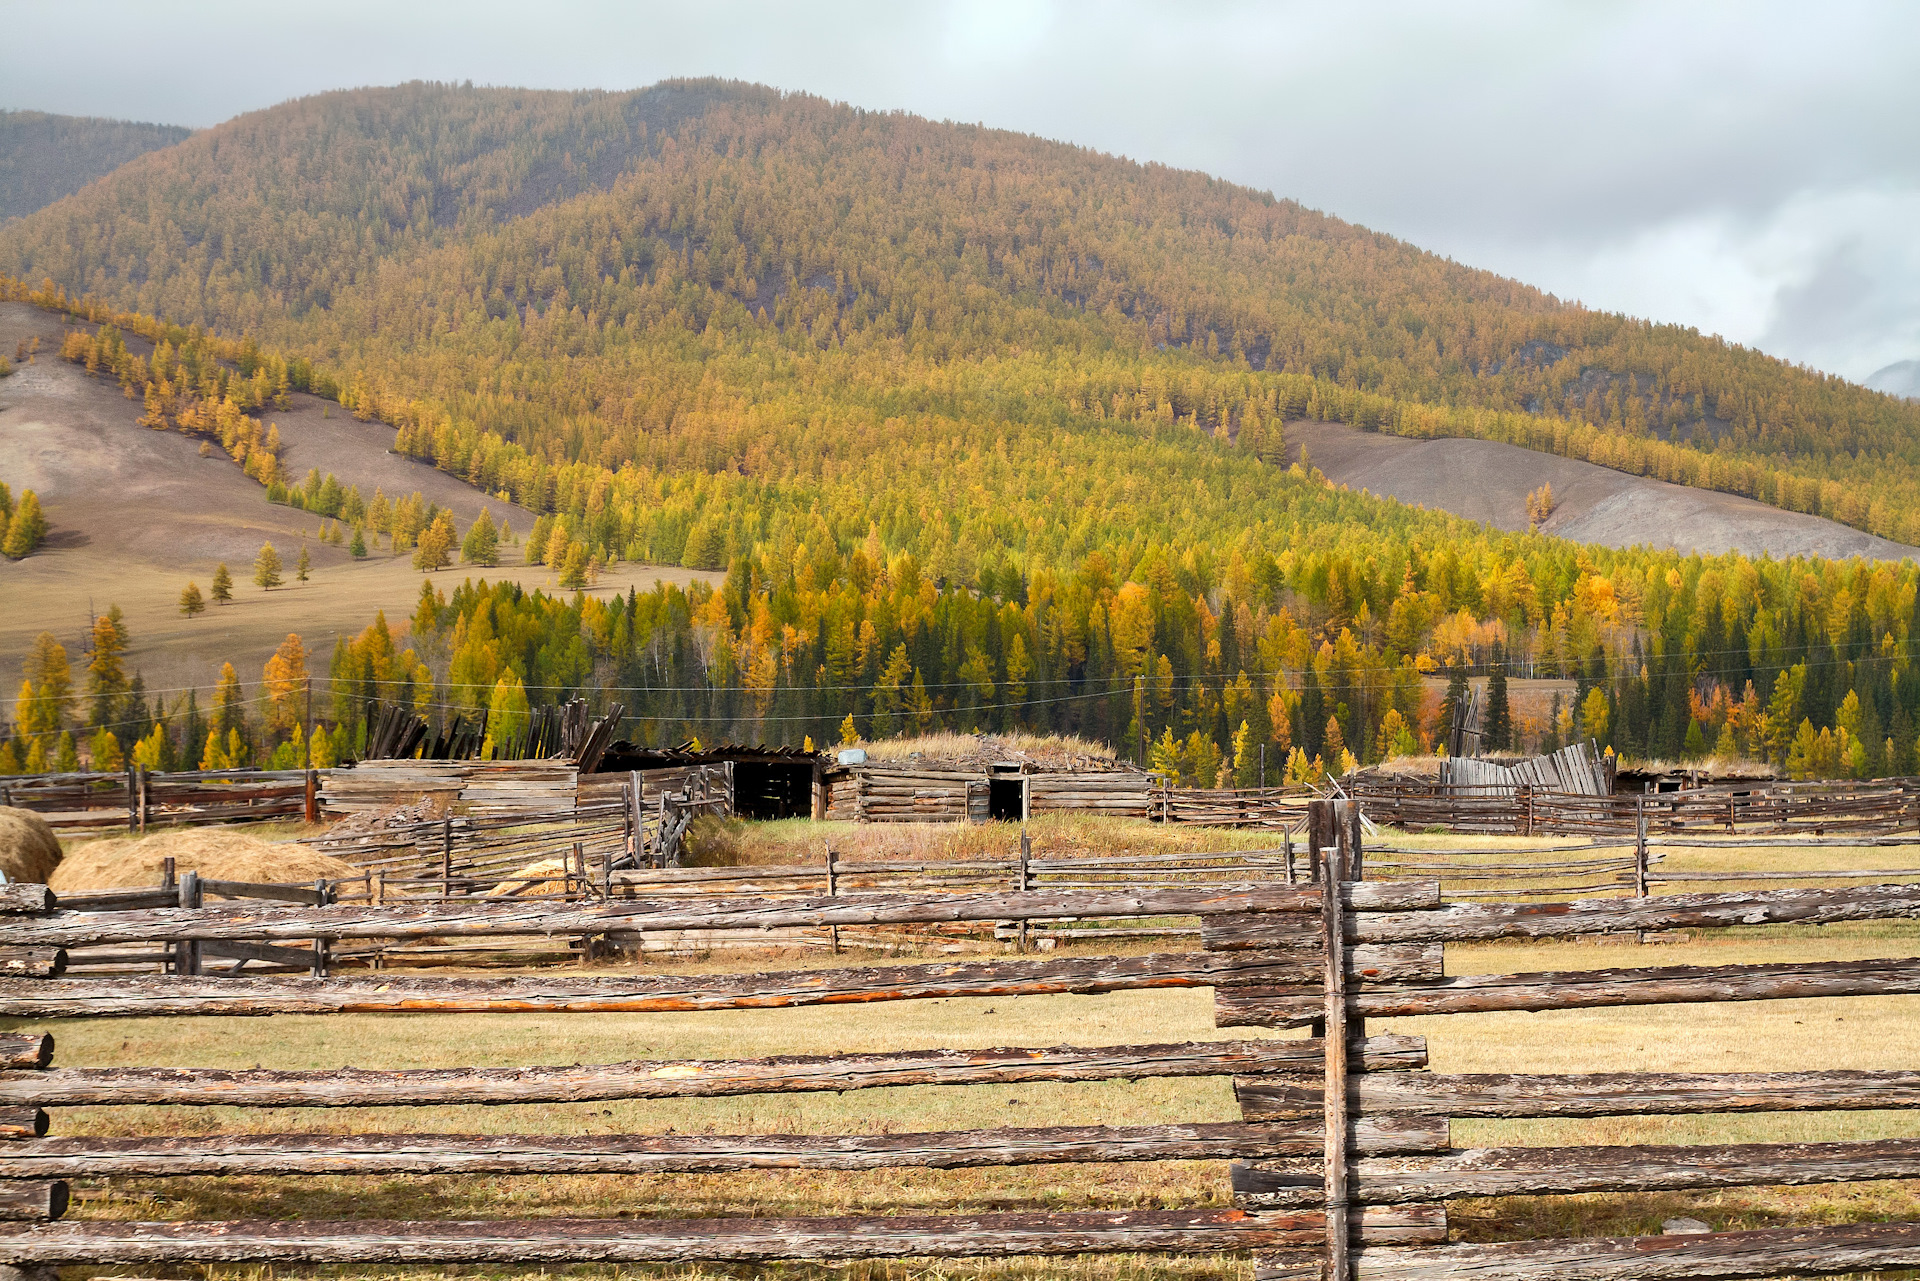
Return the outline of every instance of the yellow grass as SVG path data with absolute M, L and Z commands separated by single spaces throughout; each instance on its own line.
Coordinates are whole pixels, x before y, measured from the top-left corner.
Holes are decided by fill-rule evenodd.
M 257 882 L 301 882 L 358 878 L 360 870 L 344 861 L 289 842 L 273 843 L 241 826 L 167 829 L 139 839 L 112 838 L 72 844 L 53 873 L 50 884 L 57 893 L 150 886 L 162 882 L 164 859 L 173 858 L 177 875 L 193 869 L 204 878 Z

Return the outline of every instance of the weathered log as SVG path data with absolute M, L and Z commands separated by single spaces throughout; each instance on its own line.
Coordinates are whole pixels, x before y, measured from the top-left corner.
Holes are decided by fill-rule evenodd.
M 1782 963 L 1704 967 L 1683 966 L 1512 974 L 1459 975 L 1421 986 L 1359 986 L 1348 993 L 1348 1008 L 1357 1017 L 1389 1017 L 1496 1011 L 1542 1011 L 1580 1008 L 1920 993 L 1920 957 L 1885 960 Z M 1321 1015 L 1319 994 L 1301 988 L 1219 987 L 1215 993 L 1216 1026 L 1305 1026 Z
M 1575 1117 L 1736 1112 L 1865 1110 L 1920 1107 L 1920 1070 L 1700 1074 L 1678 1073 L 1524 1074 L 1369 1074 L 1348 1077 L 1353 1105 L 1364 1114 L 1442 1114 L 1454 1117 Z M 1248 1122 L 1320 1114 L 1323 1086 L 1309 1079 L 1249 1078 L 1236 1078 L 1235 1093 Z
M 600 1173 L 716 1172 L 752 1169 L 856 1170 L 901 1167 L 958 1168 L 1073 1162 L 1114 1162 L 1305 1156 L 1322 1150 L 1321 1124 L 1312 1117 L 1267 1124 L 1220 1123 L 1135 1127 L 1062 1127 L 871 1135 L 611 1135 L 285 1134 L 46 1139 L 9 1145 L 5 1153 L 9 1175 L 22 1178 L 257 1174 Z M 1445 1120 L 1392 1117 L 1353 1126 L 1351 1143 L 1363 1155 L 1443 1151 L 1448 1144 Z
M 1351 1194 L 1357 1201 L 1375 1204 L 1409 1203 L 1458 1198 L 1598 1192 L 1637 1192 L 1727 1187 L 1823 1184 L 1920 1177 L 1920 1147 L 1910 1140 L 1894 1141 L 1731 1145 L 1464 1149 L 1439 1155 L 1367 1156 L 1353 1164 Z M 1283 1163 L 1272 1169 L 1237 1162 L 1231 1170 L 1236 1203 L 1244 1208 L 1304 1208 L 1319 1204 L 1319 1176 Z M 45 1172 L 78 1177 L 75 1171 L 60 1169 Z M 22 1170 L 38 1172 L 30 1156 Z
M 0 1070 L 10 1071 L 44 1069 L 52 1062 L 55 1041 L 50 1033 L 0 1033 Z
M 61 1219 L 69 1205 L 69 1187 L 64 1181 L 23 1181 L 13 1178 L 9 1169 L 9 1178 L 0 1179 L 0 1221 L 46 1222 Z
M 1225 912 L 1310 912 L 1318 902 L 1312 891 L 1291 887 L 1182 888 L 1157 886 L 1123 891 L 1077 892 L 1019 891 L 936 896 L 873 894 L 769 902 L 762 898 L 538 904 L 496 902 L 420 905 L 257 906 L 227 903 L 198 909 L 161 909 L 113 914 L 57 914 L 43 918 L 0 918 L 0 946 L 77 946 L 145 941 L 461 937 L 506 933 L 588 934 L 615 931 L 772 928 L 1020 919 L 1041 916 L 1213 915 Z M 1438 882 L 1368 882 L 1346 887 L 1351 906 L 1366 910 L 1417 909 L 1439 903 Z M 0 892 L 34 887 L 0 886 Z
M 786 1220 L 765 1218 L 676 1220 L 560 1219 L 481 1221 L 290 1221 L 78 1222 L 30 1227 L 0 1226 L 0 1262 L 51 1264 L 157 1262 L 545 1262 L 750 1261 L 796 1258 L 954 1257 L 1125 1252 L 1207 1252 L 1308 1246 L 1320 1238 L 1322 1217 L 1316 1212 L 1252 1214 L 1234 1209 L 886 1216 Z M 1355 1216 L 1357 1241 L 1377 1245 L 1445 1240 L 1444 1214 L 1436 1207 L 1377 1207 Z
M 955 1049 L 867 1055 L 785 1056 L 746 1060 L 675 1060 L 550 1067 L 371 1070 L 349 1068 L 309 1070 L 119 1067 L 0 1073 L 0 1104 L 51 1106 L 153 1104 L 306 1107 L 564 1102 L 850 1090 L 893 1086 L 1148 1079 L 1231 1075 L 1259 1082 L 1272 1074 L 1318 1074 L 1323 1059 L 1319 1040 L 1304 1039 L 1093 1047 Z M 1349 1054 L 1369 1071 L 1404 1071 L 1425 1066 L 1426 1048 L 1422 1037 L 1378 1036 L 1355 1042 Z
M 34 978 L 53 978 L 65 973 L 68 963 L 68 952 L 64 949 L 0 949 L 0 976 Z
M 1579 900 L 1557 903 L 1451 905 L 1436 910 L 1374 911 L 1364 909 L 1348 918 L 1349 942 L 1465 941 L 1508 938 L 1542 938 L 1644 930 L 1710 928 L 1744 925 L 1902 919 L 1920 916 L 1920 885 L 1889 885 Z M 1245 938 L 1253 923 L 1228 921 L 1216 933 L 1220 946 L 1234 946 L 1230 939 Z M 1236 945 L 1261 947 L 1256 939 Z
M 1920 1266 L 1920 1223 L 1867 1223 L 1669 1236 L 1464 1244 L 1427 1248 L 1363 1248 L 1356 1256 L 1356 1281 L 1719 1281 L 1733 1278 L 1836 1275 Z M 1260 1281 L 1298 1274 L 1280 1270 L 1300 1265 L 1299 1256 L 1257 1261 L 1255 1276 Z
M 0 916 L 14 914 L 29 915 L 51 913 L 57 909 L 57 898 L 47 886 L 21 882 L 0 882 Z
M 12 1141 L 36 1138 L 45 1135 L 49 1128 L 49 1116 L 42 1108 L 35 1106 L 0 1106 L 0 1141 Z
M 761 975 L 572 977 L 542 975 L 492 979 L 305 979 L 268 977 L 128 976 L 108 984 L 93 980 L 0 980 L 0 1014 L 21 1017 L 52 1017 L 408 1011 L 413 1012 L 637 1012 L 765 1008 L 937 998 L 1068 993 L 1088 994 L 1148 988 L 1185 988 L 1301 980 L 1306 968 L 1300 958 L 1240 952 L 946 963 L 861 969 L 798 971 Z

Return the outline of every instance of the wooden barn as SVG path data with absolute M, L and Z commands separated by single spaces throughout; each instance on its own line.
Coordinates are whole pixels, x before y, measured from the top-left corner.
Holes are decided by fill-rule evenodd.
M 825 818 L 866 822 L 949 822 L 1022 821 L 1035 814 L 1072 811 L 1147 818 L 1156 776 L 1074 744 L 1071 750 L 1060 750 L 1044 740 L 1022 742 L 986 737 L 941 736 L 937 739 L 887 742 L 840 752 L 824 769 Z

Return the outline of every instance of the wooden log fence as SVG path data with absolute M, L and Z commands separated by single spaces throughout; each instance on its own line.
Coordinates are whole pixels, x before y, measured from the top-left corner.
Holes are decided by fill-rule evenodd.
M 560 931 L 820 927 L 1178 916 L 1199 920 L 1201 952 L 803 971 L 762 975 L 358 981 L 156 977 L 136 983 L 0 980 L 0 1014 L 263 1013 L 286 1009 L 696 1009 L 1035 991 L 1101 992 L 1152 986 L 1211 986 L 1218 1025 L 1306 1025 L 1307 1039 L 1084 1048 L 910 1051 L 880 1055 L 389 1072 L 53 1067 L 46 1037 L 0 1035 L 0 1129 L 8 1145 L 0 1221 L 0 1262 L 15 1266 L 117 1263 L 718 1261 L 1150 1251 L 1253 1252 L 1263 1278 L 1742 1276 L 1771 1270 L 1820 1275 L 1920 1261 L 1920 1224 L 1876 1224 L 1594 1241 L 1447 1245 L 1445 1203 L 1456 1198 L 1838 1183 L 1920 1177 L 1920 1154 L 1908 1141 L 1454 1149 L 1449 1119 L 1920 1108 L 1920 1069 L 1773 1073 L 1450 1074 L 1426 1072 L 1423 1040 L 1361 1035 L 1367 1016 L 1920 992 L 1920 958 L 1446 976 L 1439 949 L 1455 941 L 1920 917 L 1920 885 L 1848 886 L 1533 903 L 1444 903 L 1434 882 L 1348 881 L 1369 865 L 1352 805 L 1315 802 L 1303 833 L 1306 885 L 1094 888 L 737 900 L 658 897 L 536 905 Z M 1233 1209 L 859 1216 L 822 1219 L 56 1223 L 68 1179 L 173 1175 L 678 1173 L 746 1170 L 928 1168 L 1230 1159 Z M 543 1135 L 354 1134 L 44 1137 L 48 1107 L 152 1105 L 347 1107 L 685 1097 L 1025 1081 L 1089 1081 L 1208 1075 L 1232 1078 L 1240 1121 L 849 1135 Z M 261 933 L 343 939 L 452 933 L 480 939 L 539 928 L 527 905 L 201 907 L 80 913 L 25 893 L 0 920 L 0 945 L 48 946 L 101 933 L 211 945 Z

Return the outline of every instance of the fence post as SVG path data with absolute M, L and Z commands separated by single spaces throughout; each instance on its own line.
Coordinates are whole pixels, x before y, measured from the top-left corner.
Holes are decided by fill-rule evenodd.
M 197 871 L 189 869 L 181 875 L 177 892 L 177 905 L 183 909 L 197 909 L 203 907 L 203 896 L 200 877 Z M 198 977 L 202 972 L 200 942 L 196 939 L 187 939 L 178 944 L 178 972 Z
M 1031 841 L 1029 833 L 1022 831 L 1020 838 L 1019 854 L 1016 889 L 1024 893 L 1031 888 L 1030 872 L 1031 850 Z M 1029 927 L 1029 919 L 1023 915 L 1017 925 L 1017 943 L 1018 951 L 1023 954 L 1028 951 Z
M 311 976 L 320 979 L 328 977 L 330 961 L 330 940 L 323 938 L 315 938 L 312 945 L 313 953 Z M 337 892 L 330 882 L 319 878 L 315 883 L 316 903 L 323 906 L 337 902 Z
M 180 965 L 182 945 L 176 943 L 162 944 L 162 972 L 177 974 L 183 972 Z M 176 888 L 176 865 L 174 856 L 164 856 L 162 860 L 161 873 L 161 891 L 170 891 Z
M 451 817 L 447 816 L 443 821 L 442 863 L 443 879 L 443 899 L 451 898 L 451 873 L 452 851 Z
M 1644 898 L 1648 893 L 1649 860 L 1647 839 L 1648 835 L 1648 824 L 1644 792 L 1636 798 L 1635 890 L 1636 896 Z
M 126 770 L 128 820 L 127 825 L 129 832 L 137 831 L 139 826 L 138 771 L 139 767 L 135 764 L 128 763 Z
M 139 830 L 143 835 L 146 831 L 149 823 L 151 802 L 151 767 L 141 765 L 139 777 Z
M 837 896 L 838 886 L 837 855 L 829 840 L 826 844 L 827 881 L 827 894 L 829 898 Z M 833 954 L 839 954 L 840 946 L 837 925 L 830 925 L 829 930 L 830 943 Z
M 318 771 L 309 767 L 306 771 L 304 798 L 304 821 L 309 824 L 317 824 L 320 820 L 318 798 Z
M 1293 835 L 1291 827 L 1282 827 L 1285 882 L 1290 885 L 1296 883 L 1294 860 Z
M 1339 817 L 1339 844 L 1343 852 L 1344 879 L 1356 882 L 1364 880 L 1364 863 L 1360 804 L 1356 801 L 1336 802 L 1336 813 Z
M 1344 913 L 1342 897 L 1342 862 L 1354 819 L 1351 802 L 1311 802 L 1310 833 L 1320 848 L 1324 945 L 1323 960 L 1325 997 L 1322 1038 L 1324 1066 L 1324 1217 L 1326 1237 L 1325 1281 L 1348 1281 L 1350 1274 L 1348 1257 L 1347 1102 L 1347 1008 L 1345 996 Z M 1330 827 L 1335 838 L 1329 845 L 1317 839 Z

